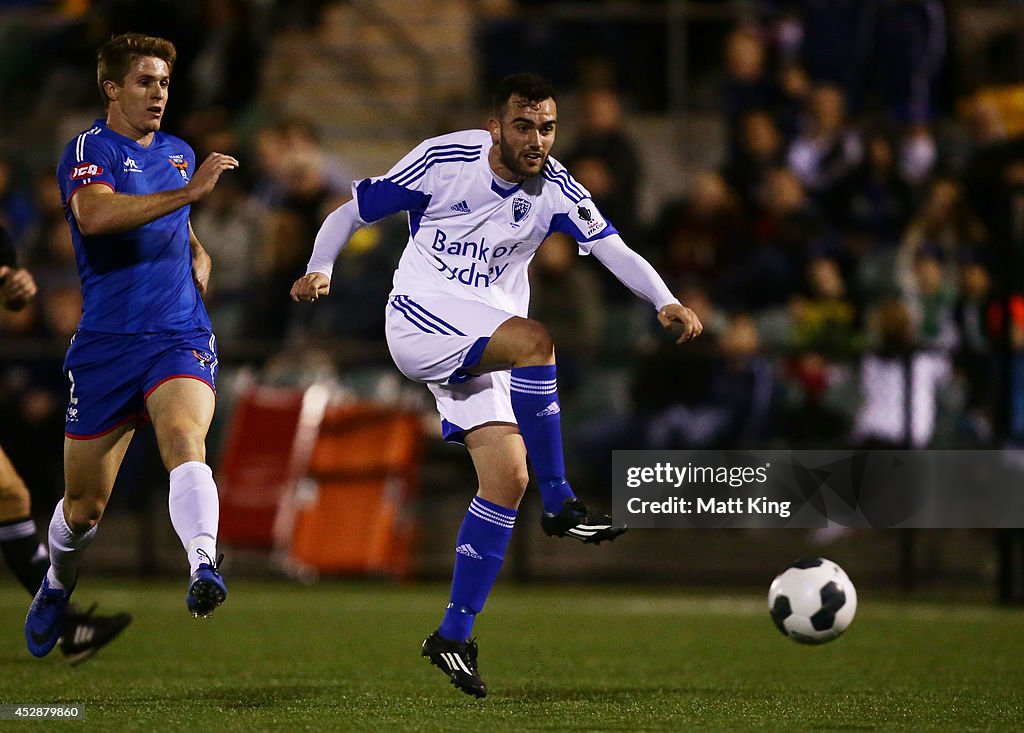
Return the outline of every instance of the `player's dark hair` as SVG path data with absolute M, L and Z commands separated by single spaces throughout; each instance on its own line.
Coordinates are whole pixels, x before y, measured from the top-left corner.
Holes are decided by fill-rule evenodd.
M 97 57 L 97 85 L 105 104 L 109 105 L 109 99 L 103 88 L 103 83 L 108 80 L 119 84 L 123 83 L 131 67 L 133 60 L 140 57 L 156 57 L 166 62 L 169 70 L 172 70 L 176 59 L 176 50 L 174 45 L 166 39 L 135 33 L 127 33 L 114 36 L 100 48 Z
M 502 79 L 494 90 L 492 97 L 492 110 L 495 115 L 499 115 L 511 97 L 516 96 L 533 103 L 555 98 L 553 84 L 542 76 L 532 73 L 525 72 L 509 75 Z

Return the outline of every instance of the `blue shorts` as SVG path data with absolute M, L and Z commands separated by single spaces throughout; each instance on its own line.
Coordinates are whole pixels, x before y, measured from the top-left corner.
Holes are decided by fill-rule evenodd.
M 192 378 L 202 381 L 215 391 L 215 380 L 218 363 L 215 338 L 211 331 L 199 329 L 174 333 L 154 333 L 123 335 L 78 330 L 68 350 L 63 367 L 69 390 L 69 402 L 66 413 L 65 436 L 75 439 L 90 439 L 100 437 L 125 424 L 148 419 L 144 401 L 161 383 L 176 378 Z

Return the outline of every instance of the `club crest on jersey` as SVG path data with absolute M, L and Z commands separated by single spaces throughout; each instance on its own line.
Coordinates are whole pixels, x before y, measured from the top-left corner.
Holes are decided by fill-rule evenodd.
M 520 197 L 514 198 L 512 203 L 513 221 L 513 226 L 518 226 L 528 215 L 532 207 L 532 203 L 527 199 Z
M 104 172 L 103 168 L 95 164 L 89 163 L 82 163 L 73 167 L 70 174 L 71 180 L 80 180 L 100 175 Z
M 182 154 L 177 154 L 169 156 L 170 163 L 180 172 L 183 179 L 188 180 L 188 174 L 187 170 L 189 166 L 188 162 Z

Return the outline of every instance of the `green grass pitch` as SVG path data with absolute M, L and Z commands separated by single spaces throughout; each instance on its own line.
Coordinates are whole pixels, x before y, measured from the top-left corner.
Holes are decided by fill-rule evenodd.
M 312 586 L 231 581 L 229 601 L 210 620 L 196 621 L 185 614 L 183 583 L 142 583 L 84 578 L 75 600 L 98 600 L 106 610 L 129 610 L 136 618 L 121 638 L 81 667 L 67 668 L 56 652 L 40 661 L 25 651 L 22 626 L 29 599 L 14 583 L 0 583 L 0 703 L 85 703 L 86 722 L 0 723 L 21 730 L 199 730 L 222 731 L 303 730 L 487 731 L 492 730 L 650 730 L 911 731 L 1024 730 L 1024 610 L 972 605 L 881 602 L 862 590 L 858 617 L 843 638 L 821 647 L 803 647 L 782 637 L 771 624 L 763 595 L 701 595 L 680 590 L 599 586 L 498 586 L 478 624 L 481 672 L 489 686 L 490 696 L 481 702 L 461 694 L 419 654 L 419 643 L 437 624 L 448 589 L 439 585 L 395 586 L 334 581 Z

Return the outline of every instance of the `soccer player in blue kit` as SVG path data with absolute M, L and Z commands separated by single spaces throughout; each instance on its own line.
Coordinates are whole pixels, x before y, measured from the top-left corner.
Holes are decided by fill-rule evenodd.
M 214 152 L 196 169 L 194 152 L 185 142 L 160 130 L 176 51 L 170 41 L 136 33 L 112 37 L 98 52 L 97 81 L 108 115 L 68 143 L 58 164 L 57 177 L 74 244 L 83 294 L 83 314 L 63 366 L 69 387 L 64 456 L 65 495 L 55 508 L 49 527 L 50 566 L 27 614 L 25 633 L 30 653 L 44 657 L 57 643 L 84 550 L 93 539 L 138 419 L 151 419 L 161 457 L 170 474 L 169 508 L 172 524 L 187 552 L 191 575 L 185 604 L 194 617 L 207 617 L 226 597 L 226 589 L 215 559 L 219 509 L 217 489 L 206 461 L 205 439 L 215 408 L 216 344 L 202 299 L 210 275 L 211 260 L 190 226 L 189 206 L 211 192 L 224 172 L 239 166 L 232 156 Z
M 565 477 L 554 344 L 545 326 L 528 317 L 529 291 L 527 268 L 536 250 L 553 231 L 574 237 L 582 255 L 592 254 L 626 286 L 652 306 L 662 326 L 680 326 L 679 342 L 689 341 L 703 331 L 698 315 L 680 303 L 650 264 L 627 246 L 611 223 L 604 219 L 585 189 L 549 154 L 556 137 L 557 110 L 551 83 L 533 74 L 514 74 L 497 85 L 487 129 L 456 132 L 423 141 L 385 175 L 354 182 L 352 199 L 328 216 L 317 235 L 305 275 L 293 284 L 291 298 L 309 303 L 329 294 L 334 261 L 357 228 L 400 211 L 408 212 L 410 237 L 396 270 L 386 315 L 385 336 L 395 364 L 407 377 L 426 384 L 435 399 L 445 439 L 466 445 L 479 477 L 479 491 L 471 501 L 457 539 L 451 598 L 438 629 L 426 638 L 420 651 L 462 691 L 481 699 L 488 693 L 477 666 L 478 648 L 470 633 L 500 569 L 528 480 L 527 459 L 532 466 L 542 498 L 541 527 L 546 534 L 596 544 L 619 537 L 627 529 L 579 500 Z

